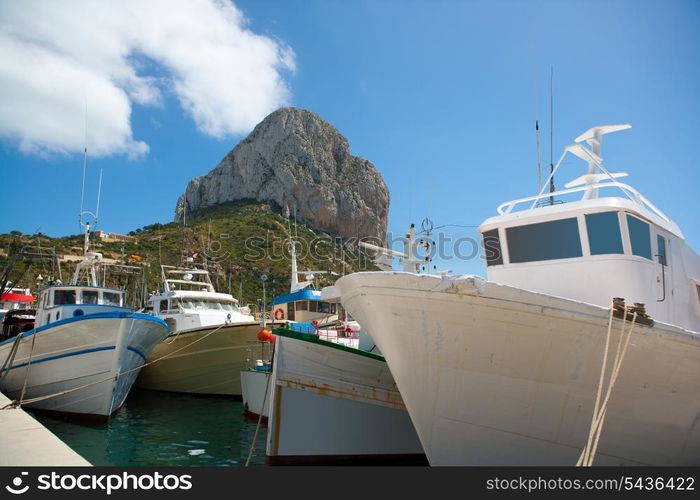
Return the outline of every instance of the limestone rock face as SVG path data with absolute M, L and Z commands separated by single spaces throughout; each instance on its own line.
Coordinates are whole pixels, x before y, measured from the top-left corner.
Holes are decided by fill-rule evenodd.
M 368 160 L 350 154 L 348 141 L 329 123 L 313 112 L 289 107 L 279 109 L 268 116 L 208 174 L 191 180 L 177 203 L 175 218 L 181 220 L 186 206 L 187 213 L 221 203 L 239 200 L 273 201 L 281 207 L 288 206 L 293 215 L 295 208 L 298 219 L 335 236 L 367 238 L 372 237 L 385 243 L 389 202 L 389 192 L 380 174 Z

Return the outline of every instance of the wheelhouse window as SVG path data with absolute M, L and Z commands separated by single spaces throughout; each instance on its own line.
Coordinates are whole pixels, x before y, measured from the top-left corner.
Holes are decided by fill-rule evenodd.
M 649 224 L 634 216 L 627 214 L 627 220 L 631 245 L 633 255 L 640 256 L 650 260 L 652 259 L 651 250 L 651 241 Z
M 107 292 L 103 292 L 103 304 L 108 305 L 120 306 L 120 295 L 117 293 Z
M 98 291 L 94 290 L 83 290 L 82 292 L 82 296 L 81 303 L 84 304 L 98 304 Z
M 54 290 L 54 305 L 59 305 L 76 304 L 76 290 Z
M 483 232 L 483 244 L 486 261 L 487 266 L 499 265 L 503 264 L 503 260 L 499 235 L 498 233 L 498 229 Z
M 582 252 L 577 220 L 576 217 L 515 227 L 507 228 L 506 233 L 510 262 L 517 263 L 573 258 L 582 256 Z
M 657 234 L 657 254 L 659 261 L 663 266 L 667 266 L 667 260 L 666 239 L 662 236 Z
M 586 214 L 585 219 L 591 255 L 612 254 L 624 254 L 619 221 L 617 212 L 603 212 L 605 213 Z
M 310 302 L 309 300 L 309 311 L 312 312 L 318 312 L 318 302 L 316 301 L 311 300 Z

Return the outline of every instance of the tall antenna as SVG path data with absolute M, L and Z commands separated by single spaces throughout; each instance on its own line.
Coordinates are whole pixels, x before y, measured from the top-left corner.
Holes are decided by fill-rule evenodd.
M 84 206 L 84 189 L 86 173 L 87 161 L 87 100 L 85 100 L 84 127 L 84 154 L 83 171 L 81 181 L 81 196 L 79 216 L 79 227 L 83 228 L 82 217 Z
M 540 146 L 540 136 L 539 129 L 538 120 L 536 120 L 535 132 L 536 138 L 536 144 L 537 166 L 537 192 L 539 193 L 541 189 L 542 179 L 541 164 L 540 157 L 541 159 Z
M 95 226 L 97 223 L 97 221 L 99 217 L 99 210 L 100 206 L 101 192 L 103 173 L 103 169 L 101 167 L 100 171 L 100 174 L 98 186 L 97 204 L 95 218 Z
M 554 178 L 553 151 L 553 66 L 550 66 L 550 193 L 553 193 L 555 190 Z M 550 205 L 554 205 L 554 200 L 553 196 L 550 196 Z
M 79 215 L 79 226 L 82 226 L 82 218 L 84 203 L 84 189 L 86 172 L 87 160 L 87 148 L 85 144 L 84 149 L 84 154 L 83 171 L 81 181 L 81 195 Z

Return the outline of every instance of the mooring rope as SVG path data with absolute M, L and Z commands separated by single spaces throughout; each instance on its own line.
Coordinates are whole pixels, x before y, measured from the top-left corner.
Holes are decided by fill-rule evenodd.
M 264 410 L 268 394 L 269 387 L 271 382 L 274 382 L 273 374 L 272 370 L 274 359 L 275 350 L 273 349 L 270 361 L 271 370 L 269 373 L 269 377 L 267 381 L 264 396 L 260 410 L 260 413 L 251 445 L 245 465 L 245 467 L 248 467 L 254 450 L 256 445 L 256 441 L 261 424 Z
M 14 360 L 16 354 L 22 337 L 22 333 L 20 333 L 15 340 L 5 361 L 0 369 L 0 383 L 2 382 L 9 372 L 11 366 Z M 7 370 L 5 371 L 6 366 Z
M 35 347 L 36 333 L 32 337 L 32 342 L 31 344 L 29 356 L 27 368 L 20 396 L 20 400 L 22 400 L 26 392 L 26 388 L 30 373 L 34 348 Z M 9 372 L 9 366 L 8 369 Z
M 81 386 L 51 394 L 25 400 L 23 400 L 21 396 L 20 400 L 15 400 L 0 409 L 1 410 L 19 407 L 24 404 L 30 404 L 66 394 L 90 387 L 110 380 L 115 380 L 124 375 L 138 370 L 167 358 L 191 346 L 213 334 L 225 326 L 230 326 L 229 322 L 219 325 L 219 326 L 205 335 L 186 345 L 149 362 L 147 362 L 137 367 L 97 381 L 86 384 Z
M 637 313 L 635 309 L 630 326 L 625 333 L 627 313 L 634 308 L 624 307 L 622 324 L 615 356 L 603 401 L 600 405 L 600 399 L 604 382 L 611 334 L 614 306 L 611 307 L 603 359 L 594 409 L 587 442 L 577 462 L 576 466 L 592 466 L 595 458 L 603 425 L 607 412 L 608 404 L 619 374 L 621 366 L 628 348 L 637 317 Z

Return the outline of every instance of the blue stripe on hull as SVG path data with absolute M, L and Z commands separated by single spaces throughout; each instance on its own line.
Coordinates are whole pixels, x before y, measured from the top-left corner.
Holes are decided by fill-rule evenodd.
M 135 353 L 141 357 L 141 359 L 142 357 L 145 363 L 147 355 L 140 349 L 134 346 L 129 345 L 128 347 L 127 345 L 127 350 L 129 350 Z
M 10 367 L 10 370 L 27 366 L 30 364 L 37 364 L 58 359 L 101 351 L 114 350 L 117 346 L 103 346 L 105 347 L 94 348 L 57 355 L 39 359 L 33 359 L 30 361 L 21 363 Z
M 147 314 L 129 312 L 118 311 L 112 312 L 99 313 L 64 319 L 29 331 L 21 334 L 22 338 L 27 338 L 34 334 L 74 322 L 81 321 L 87 321 L 97 319 L 107 319 L 116 318 L 153 321 L 160 324 L 167 329 L 168 325 L 163 320 Z M 16 341 L 16 337 L 12 337 L 0 343 L 0 347 L 6 344 Z

